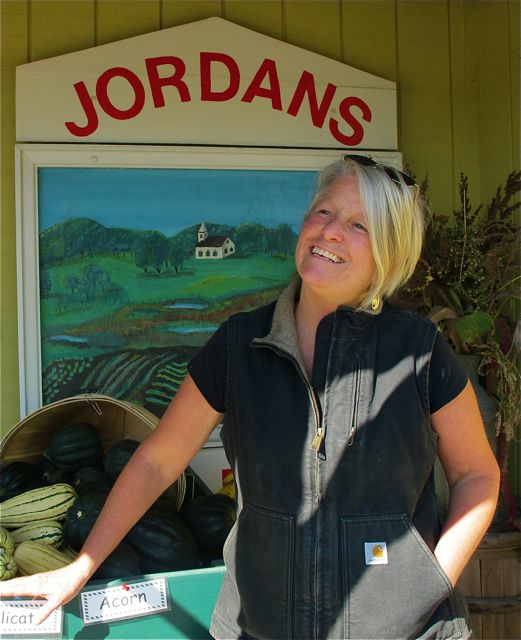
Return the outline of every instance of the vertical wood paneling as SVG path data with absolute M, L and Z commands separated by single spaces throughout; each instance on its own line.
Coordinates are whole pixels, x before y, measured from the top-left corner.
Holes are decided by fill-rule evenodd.
M 174 26 L 204 19 L 210 17 L 222 17 L 222 0 L 191 0 L 189 3 L 184 0 L 163 0 L 162 5 L 162 24 L 163 28 Z
M 487 201 L 492 198 L 498 185 L 503 182 L 511 168 L 513 137 L 509 51 L 508 38 L 508 3 L 502 0 L 495 2 L 480 2 L 472 9 L 466 6 L 468 27 L 475 37 L 477 94 L 480 174 L 481 172 L 481 197 Z
M 31 61 L 38 60 L 88 48 L 95 45 L 94 30 L 94 0 L 77 0 L 72 3 L 66 0 L 29 0 L 29 23 L 30 53 Z
M 96 40 L 96 44 L 103 44 L 159 30 L 161 26 L 161 19 L 160 0 L 97 0 Z
M 512 167 L 521 168 L 521 141 L 520 120 L 521 104 L 520 81 L 521 77 L 520 60 L 521 48 L 519 27 L 521 20 L 520 11 L 521 5 L 519 0 L 510 0 L 509 5 L 509 39 L 510 49 L 509 56 L 510 62 L 512 130 L 513 149 L 512 160 Z M 513 444 L 510 465 L 510 473 L 512 480 L 512 485 L 517 495 L 521 495 L 521 440 Z M 518 637 L 520 634 L 521 619 L 517 618 Z M 521 214 L 518 214 L 518 220 L 521 220 Z
M 292 44 L 329 57 L 341 61 L 340 22 L 340 6 L 338 0 L 308 0 L 298 1 L 284 0 L 283 5 L 286 34 L 286 41 Z
M 244 27 L 252 29 L 266 35 L 282 40 L 284 39 L 284 34 L 282 18 L 282 0 L 251 0 L 246 3 L 233 0 L 225 0 L 223 4 L 224 9 L 222 14 L 224 18 Z
M 395 17 L 395 2 L 388 0 L 366 0 L 362 3 L 358 0 L 342 0 L 342 46 L 344 54 L 343 62 L 350 65 L 392 81 L 396 81 L 396 40 Z
M 458 186 L 460 173 L 464 173 L 469 178 L 469 191 L 472 198 L 480 193 L 480 174 L 479 159 L 475 151 L 479 142 L 479 136 L 477 116 L 476 68 L 475 57 L 466 55 L 467 40 L 465 30 L 464 0 L 452 0 L 448 6 L 449 10 L 450 84 L 452 107 L 452 184 L 455 202 L 454 206 L 458 206 Z
M 520 13 L 521 3 L 517 0 L 511 0 L 508 4 L 509 30 L 509 54 L 510 76 L 511 112 L 512 134 L 512 158 L 511 167 L 521 169 L 521 133 L 520 128 L 521 98 L 520 89 L 521 71 L 520 67 L 521 45 L 521 37 L 520 28 L 521 18 Z M 509 475 L 514 493 L 521 496 L 521 441 L 519 440 L 511 445 Z M 521 616 L 518 615 L 516 619 L 511 622 L 517 626 L 517 637 L 521 637 Z M 518 212 L 517 221 L 521 220 L 521 212 Z M 511 636 L 516 637 L 515 630 L 512 630 Z M 518 251 L 518 265 L 520 256 Z M 521 307 L 518 303 L 518 312 Z
M 429 1 L 401 1 L 397 2 L 398 46 L 398 76 L 399 116 L 401 127 L 399 134 L 399 145 L 404 154 L 404 158 L 414 169 L 418 177 L 429 175 L 430 195 L 438 211 L 449 213 L 453 210 L 453 195 L 450 74 L 447 2 Z
M 27 33 L 28 11 L 27 2 L 18 0 L 4 0 L 0 5 L 0 54 L 1 58 L 0 73 L 0 110 L 1 116 L 0 183 L 1 187 L 0 198 L 0 434 L 4 433 L 19 420 L 19 401 L 17 331 L 17 306 L 15 196 L 14 170 L 15 118 L 15 66 L 28 62 L 28 40 Z
M 520 62 L 521 50 L 520 41 L 521 37 L 520 28 L 521 18 L 520 14 L 521 4 L 518 0 L 510 0 L 508 4 L 509 28 L 509 54 L 510 72 L 512 136 L 513 143 L 512 164 L 515 167 L 521 167 L 521 140 L 520 121 L 519 114 L 521 110 L 520 80 L 521 76 Z

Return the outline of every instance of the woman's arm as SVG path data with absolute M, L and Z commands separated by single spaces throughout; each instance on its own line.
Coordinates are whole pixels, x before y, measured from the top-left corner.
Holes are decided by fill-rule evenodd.
M 129 530 L 164 490 L 176 480 L 205 442 L 222 417 L 206 401 L 188 374 L 179 390 L 156 428 L 138 448 L 122 472 L 110 493 L 104 507 L 80 553 L 72 563 L 61 569 L 32 576 L 23 577 L 0 583 L 0 595 L 32 595 L 46 598 L 47 602 L 38 612 L 38 622 L 42 621 L 57 607 L 71 600 L 81 589 L 106 557 L 113 551 Z
M 499 487 L 499 469 L 487 439 L 473 388 L 469 382 L 462 392 L 454 399 L 431 416 L 432 427 L 439 436 L 439 457 L 445 471 L 450 489 L 447 516 L 434 553 L 454 586 L 462 572 L 485 533 L 492 519 L 496 506 Z

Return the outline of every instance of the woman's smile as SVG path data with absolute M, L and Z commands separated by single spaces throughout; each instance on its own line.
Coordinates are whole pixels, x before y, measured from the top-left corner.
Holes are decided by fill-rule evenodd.
M 311 251 L 313 255 L 321 256 L 321 257 L 325 258 L 329 261 L 335 263 L 340 264 L 346 261 L 335 254 L 327 250 L 317 246 L 313 246 Z

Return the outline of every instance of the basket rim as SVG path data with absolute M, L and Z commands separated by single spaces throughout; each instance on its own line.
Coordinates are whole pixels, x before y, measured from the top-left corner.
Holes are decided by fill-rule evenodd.
M 107 401 L 113 404 L 121 407 L 127 410 L 136 416 L 144 420 L 149 428 L 155 428 L 159 422 L 159 418 L 143 407 L 134 403 L 125 400 L 121 400 L 104 394 L 98 394 L 86 393 L 61 399 L 43 406 L 27 415 L 18 422 L 5 433 L 0 440 L 0 449 L 4 448 L 18 430 L 35 417 L 43 414 L 59 406 L 64 406 L 69 404 L 73 404 L 85 402 L 94 405 L 99 401 L 103 402 Z

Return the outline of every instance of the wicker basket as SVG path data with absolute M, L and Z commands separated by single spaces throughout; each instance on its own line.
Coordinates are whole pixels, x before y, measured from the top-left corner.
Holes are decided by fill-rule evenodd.
M 128 438 L 141 441 L 153 430 L 159 421 L 158 417 L 140 406 L 129 402 L 98 394 L 88 394 L 63 399 L 44 406 L 23 419 L 10 429 L 0 442 L 0 464 L 2 465 L 18 460 L 33 462 L 39 459 L 46 448 L 52 434 L 62 427 L 72 423 L 88 422 L 96 426 L 102 440 L 105 450 L 113 444 L 124 438 Z M 186 487 L 186 478 L 183 473 L 175 483 L 175 495 L 177 506 L 179 509 L 184 499 Z

